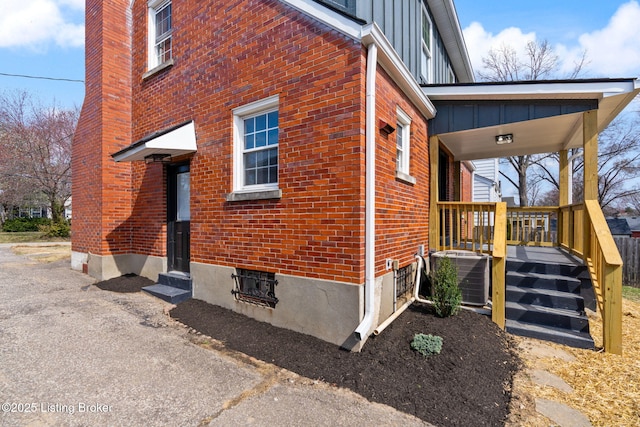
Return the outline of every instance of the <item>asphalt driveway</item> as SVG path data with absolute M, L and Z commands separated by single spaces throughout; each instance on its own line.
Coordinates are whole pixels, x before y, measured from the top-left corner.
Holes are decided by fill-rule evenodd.
M 91 277 L 71 270 L 68 260 L 45 264 L 32 257 L 14 255 L 8 244 L 0 247 L 0 426 L 95 425 L 221 426 L 240 425 L 263 426 L 352 426 L 369 425 L 402 426 L 425 425 L 422 421 L 383 405 L 372 403 L 351 392 L 335 388 L 210 344 L 208 339 L 192 333 L 165 314 L 170 306 L 144 293 L 120 294 L 97 289 Z

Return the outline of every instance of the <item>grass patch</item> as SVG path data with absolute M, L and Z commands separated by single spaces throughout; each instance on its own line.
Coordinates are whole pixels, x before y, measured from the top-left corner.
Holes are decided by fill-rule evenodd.
M 628 286 L 624 286 L 623 285 L 622 290 L 623 297 L 629 300 L 640 303 L 640 288 L 632 287 Z
M 44 236 L 44 233 L 40 232 L 0 232 L 0 243 L 16 243 L 39 242 L 52 242 L 69 241 L 69 239 L 57 238 L 48 238 Z
M 11 248 L 13 252 L 19 255 L 24 255 L 36 261 L 43 263 L 49 263 L 63 260 L 70 259 L 71 255 L 71 248 L 67 245 L 58 245 L 53 244 L 44 246 L 40 245 L 36 246 L 26 246 L 16 245 Z

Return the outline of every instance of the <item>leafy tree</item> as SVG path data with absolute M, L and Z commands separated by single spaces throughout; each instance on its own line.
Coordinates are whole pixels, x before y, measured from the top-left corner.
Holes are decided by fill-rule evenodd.
M 61 109 L 55 105 L 45 106 L 38 103 L 27 92 L 0 93 L 0 150 L 4 154 L 0 158 L 0 196 L 4 205 L 22 205 L 25 201 L 44 197 L 50 208 L 54 223 L 63 220 L 64 206 L 71 195 L 71 144 L 78 117 L 77 109 L 71 110 Z

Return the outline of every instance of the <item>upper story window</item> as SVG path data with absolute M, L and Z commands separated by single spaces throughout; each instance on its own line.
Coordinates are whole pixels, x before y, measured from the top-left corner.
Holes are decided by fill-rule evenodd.
M 410 176 L 410 131 L 411 119 L 405 112 L 398 108 L 397 113 L 396 144 L 396 177 L 411 183 L 415 183 L 415 179 Z
M 422 46 L 421 59 L 421 76 L 426 83 L 432 83 L 432 39 L 433 41 L 432 32 L 432 23 L 426 7 L 423 2 L 422 9 L 422 15 L 421 22 L 422 27 L 421 42 Z
M 455 75 L 450 65 L 448 65 L 447 70 L 447 83 L 456 83 L 456 80 Z
M 149 10 L 149 49 L 148 68 L 152 69 L 168 62 L 172 59 L 172 5 L 170 0 L 153 0 L 148 2 Z
M 320 0 L 320 2 L 324 3 L 346 13 L 355 14 L 356 12 L 356 0 Z
M 278 150 L 279 130 L 278 97 L 276 96 L 238 108 L 234 110 L 234 192 L 251 191 L 266 191 L 278 189 Z

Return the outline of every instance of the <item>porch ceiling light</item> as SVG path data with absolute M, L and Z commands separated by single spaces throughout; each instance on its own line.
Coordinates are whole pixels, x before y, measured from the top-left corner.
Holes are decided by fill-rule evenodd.
M 513 134 L 504 134 L 502 135 L 498 135 L 495 137 L 496 143 L 500 145 L 505 144 L 509 144 L 513 142 Z
M 170 160 L 168 159 L 172 156 L 170 154 L 160 153 L 154 153 L 144 157 L 145 162 L 146 164 L 155 163 L 166 163 Z

